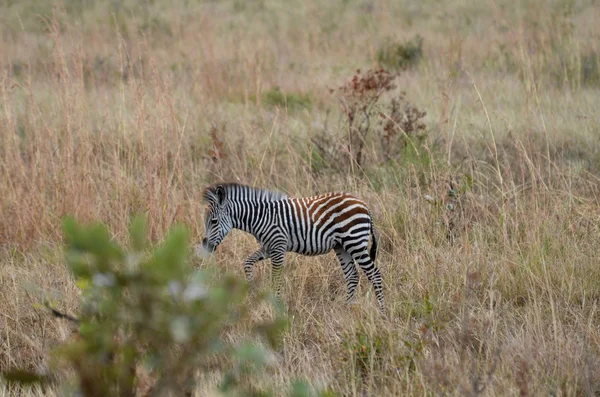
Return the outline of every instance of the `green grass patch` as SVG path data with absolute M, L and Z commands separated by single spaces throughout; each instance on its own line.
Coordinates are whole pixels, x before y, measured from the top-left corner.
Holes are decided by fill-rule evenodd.
M 271 107 L 277 107 L 286 108 L 290 110 L 295 110 L 310 109 L 312 105 L 311 97 L 307 94 L 290 93 L 283 92 L 280 87 L 277 86 L 263 93 L 262 100 L 265 105 Z

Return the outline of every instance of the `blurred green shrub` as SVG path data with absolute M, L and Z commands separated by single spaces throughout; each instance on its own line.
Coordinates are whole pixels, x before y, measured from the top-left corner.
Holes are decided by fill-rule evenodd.
M 64 221 L 67 263 L 82 293 L 77 335 L 55 350 L 54 355 L 57 366 L 65 365 L 72 379 L 65 379 L 83 396 L 189 395 L 197 385 L 198 374 L 216 372 L 223 375 L 219 390 L 226 395 L 271 395 L 272 391 L 259 389 L 256 381 L 275 359 L 273 349 L 277 347 L 287 322 L 279 302 L 268 293 L 248 294 L 248 283 L 229 274 L 217 279 L 207 270 L 197 270 L 188 263 L 190 249 L 186 229 L 178 226 L 172 229 L 162 244 L 152 248 L 146 237 L 146 222 L 139 218 L 133 221 L 130 228 L 130 248 L 126 249 L 113 241 L 106 227 L 100 224 L 82 225 L 70 218 Z M 228 343 L 228 331 L 240 323 L 253 324 L 254 342 Z M 272 319 L 259 323 L 250 320 L 251 308 L 262 301 L 272 301 L 276 310 Z M 16 370 L 2 374 L 7 381 L 33 383 L 44 380 L 34 374 Z M 320 395 L 303 382 L 292 385 L 291 396 Z
M 381 45 L 377 53 L 377 59 L 380 66 L 386 68 L 394 70 L 404 69 L 415 66 L 418 64 L 423 57 L 423 39 L 420 35 L 416 35 L 413 39 L 403 42 L 396 42 L 389 38 Z

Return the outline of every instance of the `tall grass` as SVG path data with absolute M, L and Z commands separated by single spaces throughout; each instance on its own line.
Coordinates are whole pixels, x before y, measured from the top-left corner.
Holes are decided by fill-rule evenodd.
M 67 0 L 37 8 L 27 1 L 0 4 L 0 66 L 0 366 L 45 366 L 47 348 L 69 336 L 68 325 L 51 318 L 38 306 L 41 295 L 50 296 L 59 307 L 76 314 L 79 292 L 65 269 L 60 248 L 60 218 L 65 215 L 106 222 L 117 240 L 124 239 L 132 214 L 146 213 L 152 240 L 159 241 L 174 222 L 189 224 L 195 241 L 203 234 L 202 187 L 217 180 L 233 180 L 301 195 L 342 189 L 356 192 L 371 205 L 381 237 L 380 266 L 384 275 L 389 319 L 380 318 L 364 276 L 356 306 L 345 306 L 343 275 L 333 255 L 322 257 L 288 256 L 283 295 L 292 322 L 284 340 L 281 364 L 263 382 L 287 385 L 296 377 L 305 377 L 346 395 L 480 394 L 505 395 L 589 395 L 600 391 L 600 339 L 597 302 L 600 295 L 599 239 L 600 235 L 598 111 L 599 6 L 593 2 L 498 1 L 473 5 L 458 0 L 432 5 L 407 1 L 339 2 L 294 1 L 154 2 L 128 1 L 121 3 L 83 2 L 77 7 Z M 311 138 L 326 131 L 343 144 L 345 128 L 336 98 L 329 91 L 347 82 L 357 68 L 375 68 L 379 50 L 391 39 L 403 42 L 419 34 L 423 38 L 421 62 L 397 78 L 398 91 L 426 112 L 427 139 L 419 153 L 432 161 L 417 161 L 407 154 L 387 163 L 338 171 L 314 155 Z M 217 252 L 212 265 L 241 273 L 241 261 L 255 248 L 251 237 L 234 232 Z M 277 90 L 288 99 L 275 105 L 261 100 Z M 364 148 L 372 160 L 381 155 L 375 142 L 367 141 Z M 258 266 L 257 283 L 267 282 L 268 265 Z M 301 98 L 312 106 L 288 108 L 289 98 Z

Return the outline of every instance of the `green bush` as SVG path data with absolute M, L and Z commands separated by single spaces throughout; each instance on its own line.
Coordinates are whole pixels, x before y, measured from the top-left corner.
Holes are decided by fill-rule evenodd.
M 53 351 L 57 369 L 65 366 L 72 378 L 61 378 L 83 396 L 134 396 L 142 386 L 140 376 L 143 371 L 146 375 L 146 395 L 184 395 L 193 391 L 197 385 L 198 373 L 217 371 L 223 375 L 219 390 L 226 395 L 271 395 L 270 390 L 260 390 L 256 381 L 267 369 L 287 322 L 277 299 L 266 293 L 248 294 L 248 283 L 230 275 L 217 278 L 210 271 L 194 269 L 189 263 L 187 230 L 176 226 L 159 246 L 152 248 L 146 238 L 146 223 L 140 219 L 133 220 L 130 230 L 130 249 L 125 249 L 113 241 L 106 227 L 99 224 L 84 226 L 68 218 L 64 223 L 67 263 L 83 293 L 77 320 L 78 335 Z M 272 320 L 253 324 L 254 342 L 227 343 L 229 330 L 239 324 L 250 324 L 251 307 L 264 300 L 273 302 L 276 310 Z M 31 373 L 15 370 L 3 374 L 8 382 L 36 383 L 45 380 Z M 318 395 L 306 383 L 298 382 L 292 386 L 291 395 Z
M 427 141 L 428 133 L 424 120 L 426 113 L 415 106 L 408 100 L 404 92 L 398 92 L 395 81 L 399 74 L 382 69 L 371 69 L 363 73 L 359 70 L 344 84 L 332 91 L 337 97 L 341 115 L 337 128 L 330 129 L 325 124 L 322 132 L 311 138 L 311 148 L 318 151 L 318 165 L 328 165 L 338 172 L 347 172 L 355 166 L 368 172 L 369 165 L 375 165 L 379 168 L 383 165 L 391 163 L 413 164 L 422 163 L 427 166 L 430 162 L 424 147 Z
M 386 68 L 396 70 L 416 66 L 423 57 L 423 39 L 420 35 L 416 35 L 413 39 L 405 42 L 395 42 L 388 38 L 384 42 L 378 51 L 377 58 L 379 65 Z

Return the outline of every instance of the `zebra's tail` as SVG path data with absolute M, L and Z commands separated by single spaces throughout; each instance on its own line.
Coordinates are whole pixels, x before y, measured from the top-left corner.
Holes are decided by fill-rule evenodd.
M 377 233 L 376 233 L 373 221 L 371 219 L 371 228 L 372 244 L 370 249 L 369 254 L 373 263 L 376 261 L 377 252 L 378 248 Z

